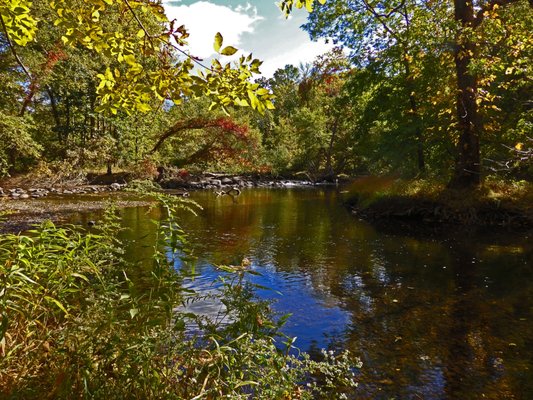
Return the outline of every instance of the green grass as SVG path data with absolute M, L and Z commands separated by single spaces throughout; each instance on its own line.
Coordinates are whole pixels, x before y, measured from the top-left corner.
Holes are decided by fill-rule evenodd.
M 446 188 L 446 184 L 438 181 L 421 179 L 417 180 L 406 180 L 387 177 L 369 177 L 354 182 L 349 188 L 349 195 L 361 198 L 369 204 L 379 199 L 390 198 L 412 199 L 414 201 L 431 201 L 447 205 L 454 208 L 461 208 L 474 207 L 489 203 L 499 203 L 503 205 L 511 206 L 526 211 L 530 209 L 533 203 L 533 183 L 525 181 L 505 181 L 493 179 L 488 179 L 478 188 L 471 190 L 458 190 Z

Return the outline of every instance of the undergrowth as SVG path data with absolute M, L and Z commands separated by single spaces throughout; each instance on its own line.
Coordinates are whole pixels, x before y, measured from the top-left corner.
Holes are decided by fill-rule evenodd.
M 430 201 L 459 209 L 473 207 L 477 207 L 487 204 L 499 204 L 525 210 L 529 209 L 533 203 L 533 183 L 526 181 L 506 181 L 493 177 L 487 177 L 479 187 L 471 190 L 459 190 L 447 188 L 445 183 L 430 179 L 406 180 L 389 177 L 369 177 L 357 180 L 348 187 L 350 201 L 364 207 L 382 199 L 400 199 L 416 201 Z
M 274 320 L 268 303 L 257 299 L 245 276 L 251 272 L 246 265 L 222 267 L 225 278 L 212 300 L 224 304 L 225 323 L 218 315 L 209 319 L 187 311 L 186 305 L 203 296 L 185 289 L 179 284 L 192 267 L 179 272 L 174 267 L 175 257 L 193 264 L 185 233 L 178 224 L 177 215 L 184 207 L 194 208 L 194 204 L 159 196 L 167 217 L 159 223 L 159 239 L 154 248 L 154 257 L 148 280 L 140 285 L 127 273 L 137 266 L 128 264 L 123 256 L 125 245 L 117 239 L 120 224 L 112 210 L 107 213 L 106 222 L 90 232 L 83 232 L 78 227 L 60 226 L 47 222 L 24 234 L 7 234 L 0 237 L 0 398 L 11 399 L 126 399 L 280 399 L 345 398 L 356 385 L 354 378 L 360 363 L 347 353 L 337 354 L 324 352 L 323 361 L 314 361 L 304 354 L 296 358 L 291 350 L 293 341 L 279 333 L 284 319 Z M 193 333 L 186 328 L 192 323 L 199 328 Z

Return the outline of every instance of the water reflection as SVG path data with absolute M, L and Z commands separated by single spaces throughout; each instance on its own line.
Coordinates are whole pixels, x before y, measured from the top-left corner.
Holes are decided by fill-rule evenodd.
M 296 344 L 304 350 L 313 351 L 320 347 L 347 347 L 364 359 L 358 398 L 381 399 L 478 399 L 533 398 L 532 348 L 533 330 L 531 322 L 533 298 L 531 239 L 524 235 L 454 232 L 449 235 L 403 234 L 401 229 L 378 229 L 354 219 L 340 204 L 339 193 L 325 190 L 283 190 L 266 189 L 244 191 L 236 201 L 207 192 L 197 193 L 193 196 L 204 208 L 198 217 L 184 215 L 183 224 L 199 258 L 197 270 L 202 276 L 190 284 L 202 287 L 210 283 L 216 273 L 212 264 L 238 264 L 245 257 L 252 259 L 252 268 L 263 274 L 254 281 L 274 290 L 260 292 L 261 297 L 276 299 L 275 310 L 293 315 L 286 327 L 286 333 L 298 337 Z M 138 260 L 149 257 L 155 236 L 149 218 L 158 218 L 157 209 L 146 215 L 144 209 L 126 209 L 123 220 L 132 230 L 127 234 L 137 241 L 130 254 Z

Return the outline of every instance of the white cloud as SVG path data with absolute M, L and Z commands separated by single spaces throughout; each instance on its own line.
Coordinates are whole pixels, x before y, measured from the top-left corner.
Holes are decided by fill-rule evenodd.
M 318 56 L 325 53 L 335 47 L 331 44 L 326 44 L 324 41 L 320 42 L 315 42 L 308 41 L 302 42 L 299 46 L 289 50 L 270 58 L 266 59 L 261 67 L 262 74 L 266 77 L 271 77 L 278 68 L 283 68 L 285 65 L 290 64 L 297 66 L 301 63 L 311 62 Z
M 190 34 L 188 41 L 191 54 L 203 58 L 207 58 L 215 53 L 213 48 L 214 36 L 218 31 L 224 36 L 224 46 L 231 45 L 239 47 L 244 33 L 253 33 L 255 23 L 263 18 L 259 16 L 255 7 L 248 3 L 244 6 L 239 6 L 234 9 L 224 6 L 214 4 L 207 1 L 199 1 L 190 5 L 182 5 L 176 6 L 175 1 L 170 4 L 166 0 L 165 7 L 167 17 L 171 20 L 176 19 L 178 25 L 184 24 Z

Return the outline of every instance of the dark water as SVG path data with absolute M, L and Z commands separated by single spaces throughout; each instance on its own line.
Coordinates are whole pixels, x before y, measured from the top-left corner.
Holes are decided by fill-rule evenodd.
M 199 288 L 207 288 L 216 274 L 212 264 L 239 264 L 245 256 L 252 261 L 252 268 L 261 273 L 254 281 L 275 290 L 259 292 L 261 296 L 277 300 L 274 307 L 279 312 L 293 314 L 284 331 L 298 338 L 295 344 L 303 350 L 313 352 L 320 348 L 348 348 L 363 360 L 358 398 L 367 399 L 533 399 L 533 242 L 528 235 L 498 231 L 471 232 L 451 227 L 444 231 L 432 227 L 410 230 L 394 225 L 377 228 L 357 220 L 341 206 L 341 195 L 332 190 L 297 189 L 289 190 L 264 189 L 244 191 L 235 203 L 227 196 L 219 197 L 207 192 L 196 193 L 193 198 L 204 207 L 197 217 L 184 215 L 183 222 L 199 260 L 197 270 L 202 275 L 190 284 Z M 157 210 L 148 215 L 144 208 L 123 210 L 125 224 L 132 229 L 127 235 L 137 240 L 129 255 L 137 259 L 148 257 L 155 233 L 149 219 L 158 217 Z

